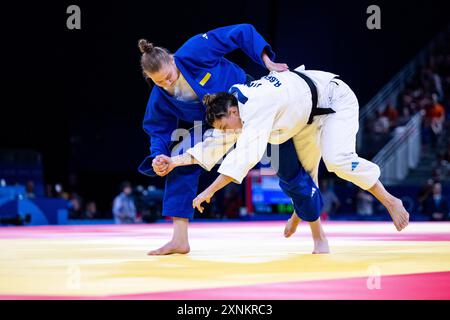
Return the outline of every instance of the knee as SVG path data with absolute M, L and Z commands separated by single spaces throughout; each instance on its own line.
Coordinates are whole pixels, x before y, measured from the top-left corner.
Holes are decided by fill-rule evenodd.
M 352 159 L 354 154 L 336 153 L 325 153 L 327 154 L 323 154 L 323 160 L 328 171 L 333 172 L 338 172 L 344 168 L 347 165 L 352 162 Z

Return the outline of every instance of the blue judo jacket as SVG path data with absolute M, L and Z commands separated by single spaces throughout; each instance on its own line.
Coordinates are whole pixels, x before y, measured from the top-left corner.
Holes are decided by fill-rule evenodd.
M 264 49 L 271 60 L 275 60 L 275 55 L 270 46 L 251 24 L 240 24 L 220 28 L 192 37 L 181 46 L 174 54 L 174 62 L 201 101 L 205 94 L 226 91 L 233 85 L 239 83 L 245 83 L 247 74 L 238 66 L 223 56 L 239 48 L 258 64 L 265 66 L 261 57 Z M 150 176 L 155 176 L 152 166 L 152 160 L 159 154 L 170 155 L 171 135 L 178 126 L 178 120 L 191 122 L 205 120 L 205 106 L 200 102 L 183 102 L 172 97 L 162 88 L 154 85 L 148 101 L 143 123 L 144 130 L 150 137 L 150 153 L 141 164 L 138 170 L 143 174 Z

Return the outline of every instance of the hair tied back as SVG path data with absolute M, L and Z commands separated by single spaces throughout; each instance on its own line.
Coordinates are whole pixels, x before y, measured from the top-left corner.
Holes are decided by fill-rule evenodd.
M 215 94 L 205 94 L 202 100 L 203 104 L 207 106 L 208 106 L 212 103 L 216 96 Z
M 147 53 L 147 54 L 151 53 L 154 47 L 152 43 L 148 42 L 146 39 L 140 39 L 138 43 L 138 46 L 142 54 Z

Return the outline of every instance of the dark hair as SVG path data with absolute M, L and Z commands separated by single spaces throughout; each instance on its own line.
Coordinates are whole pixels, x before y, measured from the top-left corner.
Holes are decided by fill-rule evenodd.
M 227 116 L 228 116 L 228 111 L 229 107 L 233 106 L 237 106 L 238 104 L 237 98 L 233 95 L 226 92 L 220 92 L 215 94 L 206 94 L 203 98 L 202 102 L 206 107 L 206 120 L 208 124 L 212 126 L 215 121 Z
M 120 190 L 123 191 L 124 189 L 130 187 L 128 188 L 132 188 L 132 184 L 128 181 L 123 181 L 125 182 L 122 182 L 120 186 Z
M 169 63 L 171 58 L 170 53 L 168 50 L 162 47 L 156 47 L 145 39 L 139 39 L 138 46 L 142 54 L 141 59 L 141 67 L 145 76 L 145 71 L 151 73 L 159 71 L 161 67 L 164 63 Z

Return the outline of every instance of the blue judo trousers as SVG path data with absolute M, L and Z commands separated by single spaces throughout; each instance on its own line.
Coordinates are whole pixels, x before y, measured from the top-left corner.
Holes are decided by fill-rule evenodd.
M 251 24 L 240 24 L 220 28 L 192 37 L 175 52 L 174 57 L 175 64 L 199 98 L 199 102 L 183 102 L 172 97 L 163 89 L 157 86 L 153 87 L 147 106 L 143 122 L 144 131 L 150 136 L 150 155 L 145 158 L 138 169 L 141 173 L 152 177 L 156 175 L 152 167 L 152 160 L 159 154 L 170 156 L 173 145 L 172 133 L 178 128 L 179 120 L 190 122 L 203 121 L 202 134 L 208 127 L 205 121 L 205 106 L 200 102 L 205 94 L 226 91 L 233 85 L 237 83 L 246 83 L 247 77 L 244 71 L 238 66 L 224 57 L 224 55 L 239 48 L 258 64 L 265 66 L 261 57 L 264 50 L 272 60 L 276 57 L 270 46 Z M 305 172 L 298 159 L 292 139 L 279 146 L 284 152 L 277 173 L 280 179 L 280 187 L 292 200 L 296 211 L 300 218 L 307 221 L 315 221 L 319 217 L 322 206 L 322 201 L 320 192 L 309 175 Z M 197 165 L 190 165 L 176 168 L 167 175 L 163 204 L 163 216 L 186 218 L 192 219 L 194 212 L 191 204 L 197 193 L 199 177 L 203 169 Z M 193 142 L 199 142 L 199 138 L 190 133 L 189 139 Z
M 290 139 L 279 146 L 279 156 L 276 158 L 272 157 L 272 167 L 278 168 L 276 172 L 279 179 L 279 185 L 285 194 L 291 198 L 295 211 L 300 218 L 305 221 L 311 222 L 315 221 L 320 217 L 320 213 L 323 206 L 323 201 L 321 193 L 319 189 L 310 175 L 305 170 L 298 159 L 293 141 L 294 140 Z M 275 166 L 274 161 L 278 161 Z

